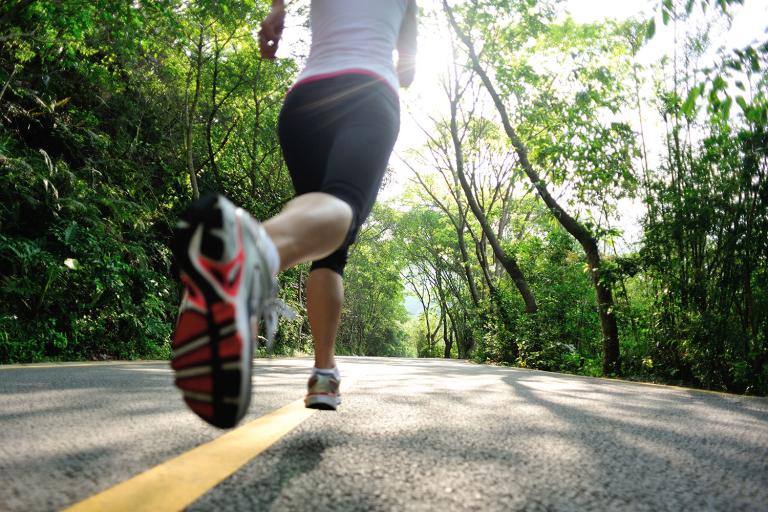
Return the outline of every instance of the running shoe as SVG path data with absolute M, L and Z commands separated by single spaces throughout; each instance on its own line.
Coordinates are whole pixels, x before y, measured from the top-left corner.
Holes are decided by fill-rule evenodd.
M 254 347 L 261 319 L 267 340 L 270 344 L 277 325 L 278 315 L 284 312 L 284 306 L 277 298 L 278 287 L 274 268 L 270 268 L 267 250 L 275 250 L 263 227 L 246 212 L 222 196 L 211 194 L 198 199 L 183 213 L 174 233 L 171 247 L 179 268 L 184 291 L 172 341 L 172 357 L 171 366 L 175 373 L 175 385 L 181 390 L 185 402 L 195 413 L 210 424 L 220 428 L 233 428 L 247 411 L 251 396 L 251 373 Z
M 309 408 L 325 410 L 335 410 L 341 402 L 339 389 L 340 385 L 340 379 L 334 376 L 330 375 L 314 373 L 310 378 L 308 382 L 308 391 L 305 400 L 305 406 Z

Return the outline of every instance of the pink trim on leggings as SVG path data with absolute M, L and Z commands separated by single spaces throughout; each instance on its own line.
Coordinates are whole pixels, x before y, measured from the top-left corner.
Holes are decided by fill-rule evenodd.
M 387 85 L 390 90 L 399 98 L 399 92 L 384 78 L 375 72 L 365 69 L 353 68 L 332 72 L 308 76 L 295 83 L 288 91 L 289 93 L 296 88 L 301 85 L 334 77 L 351 74 L 368 76 L 382 82 Z

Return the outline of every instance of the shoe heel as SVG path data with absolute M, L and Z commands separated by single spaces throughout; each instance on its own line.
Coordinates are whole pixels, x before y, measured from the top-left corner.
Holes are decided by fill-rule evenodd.
M 319 396 L 309 396 L 305 398 L 305 406 L 306 408 L 322 410 L 334 411 L 338 408 L 339 403 L 335 397 Z
M 209 234 L 211 229 L 221 229 L 223 225 L 222 211 L 217 207 L 220 195 L 209 193 L 196 200 L 180 215 L 180 219 L 174 229 L 170 246 L 175 256 L 180 269 L 187 272 L 192 271 L 189 259 L 189 245 L 194 234 L 199 226 L 203 225 L 203 237 L 200 250 L 205 256 L 214 260 L 220 259 L 223 253 L 223 245 L 220 239 Z
M 177 267 L 189 292 L 202 295 L 198 306 L 180 311 L 172 342 L 174 350 L 171 365 L 175 373 L 175 385 L 182 392 L 184 400 L 195 413 L 211 425 L 221 428 L 233 428 L 243 416 L 250 400 L 250 369 L 250 350 L 243 352 L 242 348 L 246 343 L 241 333 L 237 331 L 235 306 L 221 297 L 191 259 L 195 253 L 211 260 L 220 260 L 224 252 L 223 240 L 213 232 L 223 228 L 224 215 L 219 205 L 220 195 L 206 194 L 194 202 L 181 214 L 169 244 Z

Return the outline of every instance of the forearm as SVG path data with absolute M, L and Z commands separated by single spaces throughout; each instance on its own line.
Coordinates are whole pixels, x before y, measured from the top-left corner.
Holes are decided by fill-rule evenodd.
M 400 28 L 400 32 L 397 45 L 398 55 L 397 70 L 400 86 L 406 88 L 410 86 L 414 80 L 415 74 L 417 43 L 417 9 L 415 0 L 408 0 L 407 10 Z
M 409 0 L 407 10 L 400 29 L 397 47 L 400 59 L 413 59 L 417 52 L 417 39 L 418 33 L 417 8 L 415 0 Z

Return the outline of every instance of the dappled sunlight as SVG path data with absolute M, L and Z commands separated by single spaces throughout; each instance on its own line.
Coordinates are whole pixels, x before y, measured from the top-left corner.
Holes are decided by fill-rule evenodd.
M 565 381 L 553 376 L 543 376 L 524 379 L 519 379 L 518 383 L 535 390 L 550 392 L 565 391 L 577 392 L 589 389 L 589 386 L 580 386 L 579 383 L 575 383 L 571 381 Z
M 429 503 L 431 508 L 464 509 L 522 508 L 533 503 L 588 508 L 592 502 L 645 504 L 649 510 L 707 504 L 707 500 L 742 505 L 761 480 L 761 454 L 768 445 L 768 401 L 623 382 L 431 359 L 338 358 L 342 375 L 342 405 L 336 413 L 317 413 L 280 442 L 192 506 L 191 510 L 224 509 L 236 498 L 240 508 L 264 508 L 264 503 L 286 510 L 301 509 L 310 495 L 332 508 L 359 503 L 375 508 L 403 510 L 413 503 Z M 1 467 L 15 474 L 30 473 L 79 485 L 90 494 L 219 436 L 220 432 L 203 424 L 180 401 L 165 363 L 146 366 L 57 370 L 57 381 L 68 382 L 68 388 L 5 393 L 4 424 L 36 426 L 21 436 L 7 429 L 0 433 Z M 254 400 L 247 421 L 302 397 L 312 360 L 306 359 L 258 359 L 254 361 Z M 43 369 L 18 374 L 16 388 L 44 386 Z M 306 494 L 331 477 L 340 483 L 328 497 Z M 73 492 L 55 497 L 56 508 L 83 496 Z M 716 499 L 708 494 L 715 480 L 720 486 Z
M 723 476 L 725 481 L 735 483 L 718 469 L 722 463 L 755 465 L 756 461 L 749 458 L 750 450 L 736 449 L 727 433 L 705 427 L 695 431 L 690 430 L 691 422 L 696 423 L 695 409 L 709 407 L 704 403 L 689 403 L 687 392 L 563 376 L 547 376 L 519 370 L 490 370 L 468 367 L 433 368 L 437 375 L 424 368 L 404 367 L 404 373 L 394 388 L 400 393 L 387 391 L 384 401 L 409 406 L 408 416 L 376 416 L 375 427 L 357 427 L 353 430 L 366 436 L 359 443 L 371 444 L 391 458 L 402 445 L 414 447 L 401 457 L 424 457 L 441 465 L 447 464 L 466 476 L 478 463 L 504 473 L 527 471 L 531 479 L 540 478 L 553 488 L 553 492 L 568 492 L 554 483 L 577 475 L 580 481 L 605 489 L 603 498 L 608 499 L 620 492 L 641 499 L 645 492 L 667 489 L 668 472 L 674 470 L 695 479 L 691 468 L 711 465 L 710 474 Z M 482 407 L 483 391 L 470 386 L 452 388 L 445 381 L 459 380 L 493 382 L 485 373 L 501 372 L 508 389 L 507 398 L 491 407 Z M 445 392 L 408 394 L 408 382 L 433 382 Z M 666 412 L 654 405 L 640 406 L 648 394 L 667 403 Z M 435 410 L 445 410 L 437 426 L 429 426 Z M 636 460 L 641 466 L 639 473 L 624 464 L 624 460 Z M 353 393 L 348 399 L 357 407 L 366 397 Z M 524 487 L 532 495 L 537 495 L 530 479 Z M 496 395 L 496 390 L 487 389 L 484 396 Z M 630 480 L 637 474 L 642 475 L 643 481 Z M 630 412 L 626 407 L 629 402 L 637 408 Z M 354 447 L 344 446 L 345 452 L 354 451 Z

